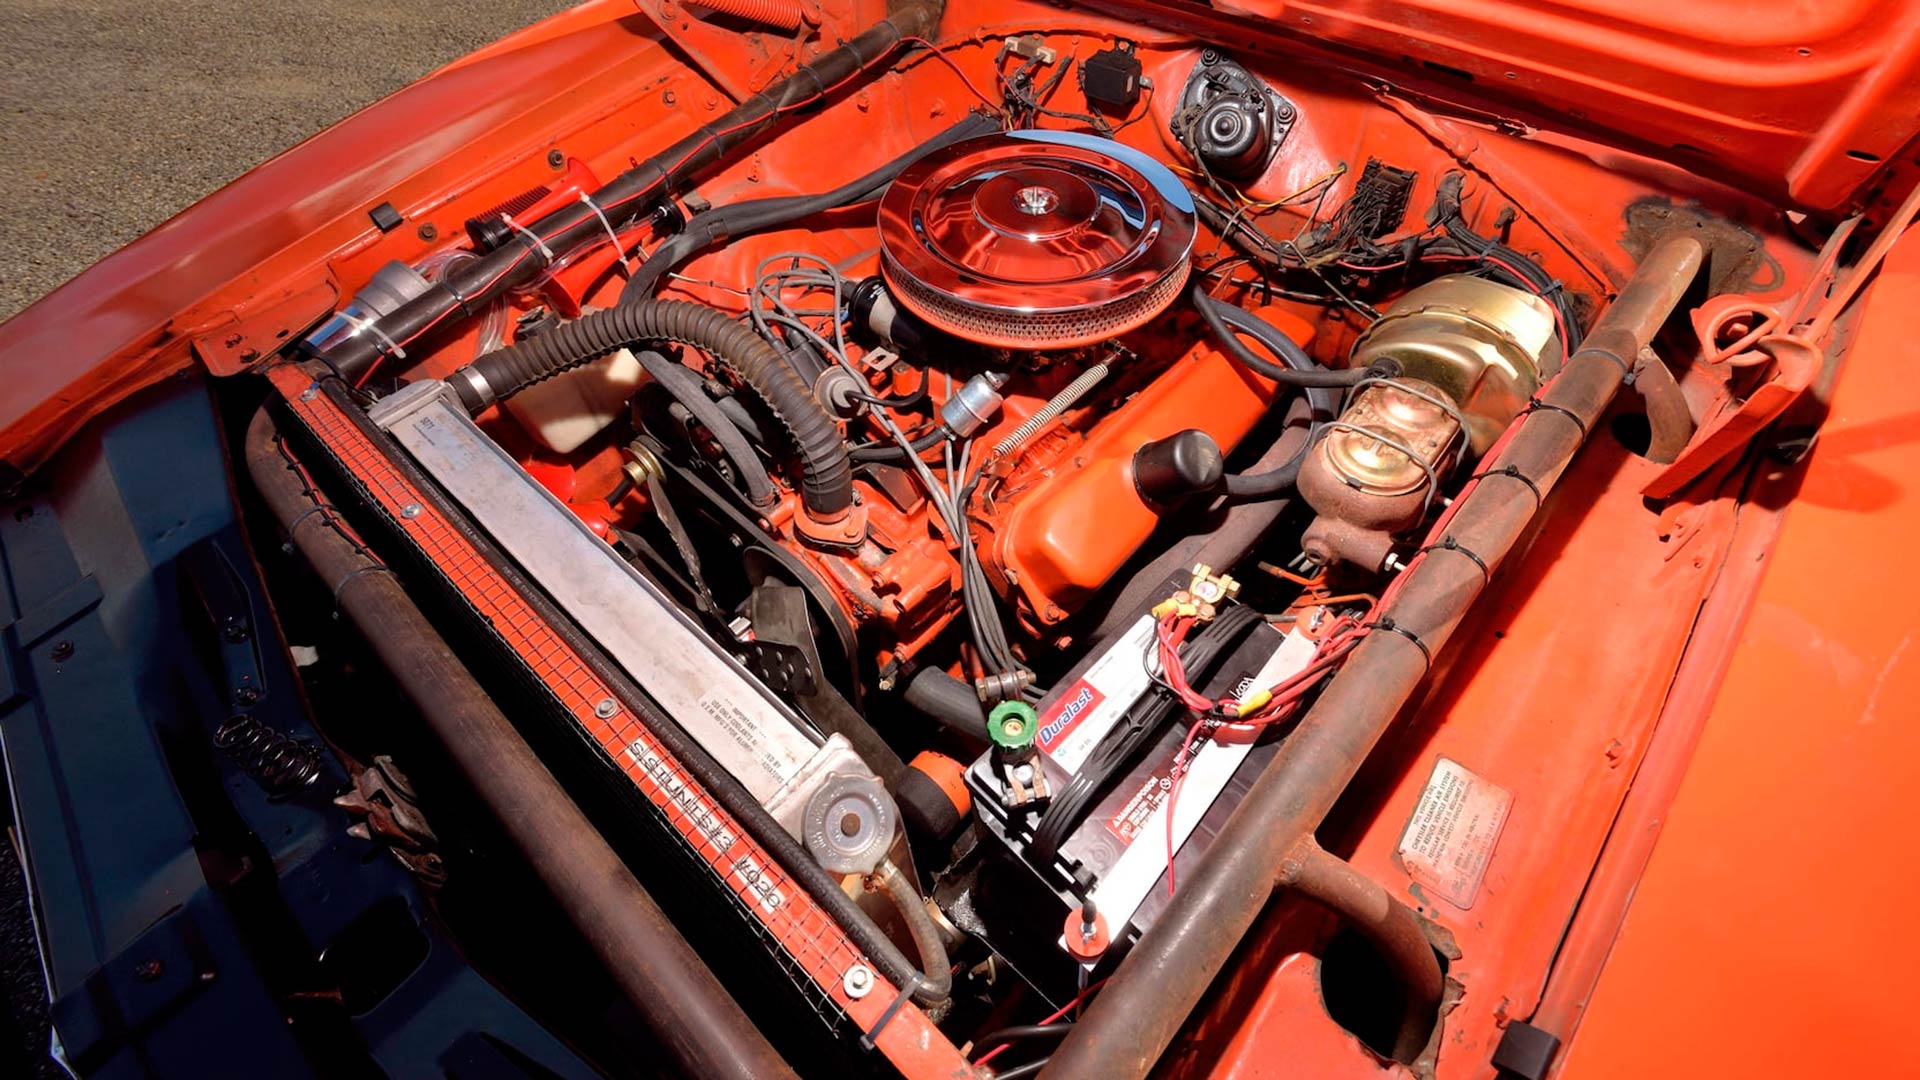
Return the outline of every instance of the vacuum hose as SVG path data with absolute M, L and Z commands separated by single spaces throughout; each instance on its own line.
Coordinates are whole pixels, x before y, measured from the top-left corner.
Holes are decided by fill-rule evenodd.
M 481 357 L 448 378 L 470 412 L 613 351 L 652 342 L 671 341 L 701 350 L 730 369 L 754 389 L 795 442 L 802 462 L 802 502 L 815 519 L 834 522 L 846 516 L 853 503 L 852 475 L 847 448 L 833 419 L 771 345 L 718 309 L 691 302 L 648 300 L 593 312 Z

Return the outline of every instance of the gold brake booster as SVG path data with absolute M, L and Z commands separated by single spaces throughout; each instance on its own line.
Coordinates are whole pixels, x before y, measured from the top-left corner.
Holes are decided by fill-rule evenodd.
M 1563 349 L 1552 307 L 1532 293 L 1477 277 L 1450 274 L 1403 294 L 1355 344 L 1350 363 L 1356 369 L 1391 360 L 1400 375 L 1367 380 L 1355 387 L 1341 413 L 1309 453 L 1298 482 L 1299 492 L 1319 514 L 1302 539 L 1305 551 L 1322 563 L 1345 561 L 1376 571 L 1386 563 L 1395 534 L 1417 526 L 1438 496 L 1441 485 L 1462 462 L 1482 455 L 1559 366 Z

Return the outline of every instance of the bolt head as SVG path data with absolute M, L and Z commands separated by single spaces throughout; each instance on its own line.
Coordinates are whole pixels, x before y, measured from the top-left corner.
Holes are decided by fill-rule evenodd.
M 552 169 L 559 170 L 564 169 L 566 162 L 566 155 L 560 150 L 556 148 L 549 151 L 547 155 L 547 163 Z
M 437 239 L 439 234 L 436 226 L 432 222 L 427 222 L 419 225 L 416 231 L 419 238 L 423 241 L 431 242 Z
M 422 511 L 422 506 L 417 503 L 407 503 L 400 510 L 400 516 L 405 519 L 412 519 L 417 517 Z
M 57 662 L 64 662 L 72 657 L 76 651 L 73 642 L 66 640 L 54 643 L 50 654 L 52 659 Z
M 855 965 L 847 969 L 843 977 L 843 990 L 849 998 L 856 1000 L 863 998 L 871 991 L 874 985 L 874 976 L 872 971 L 864 965 Z
M 597 703 L 595 709 L 595 716 L 601 719 L 608 719 L 615 715 L 619 707 L 613 698 L 605 698 Z

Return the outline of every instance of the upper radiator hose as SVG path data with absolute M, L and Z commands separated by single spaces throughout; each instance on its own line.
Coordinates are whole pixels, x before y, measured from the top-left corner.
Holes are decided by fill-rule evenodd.
M 482 357 L 453 373 L 448 379 L 470 411 L 478 411 L 533 384 L 614 351 L 648 342 L 669 341 L 700 349 L 738 374 L 763 400 L 797 445 L 803 468 L 802 501 L 810 516 L 823 521 L 839 521 L 849 513 L 853 500 L 851 469 L 846 446 L 834 421 L 801 380 L 768 343 L 718 309 L 691 302 L 647 300 L 594 312 Z

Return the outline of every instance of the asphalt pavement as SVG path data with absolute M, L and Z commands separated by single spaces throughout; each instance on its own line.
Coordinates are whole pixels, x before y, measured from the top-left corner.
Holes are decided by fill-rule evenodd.
M 0 0 L 0 24 L 10 44 L 0 51 L 0 319 L 4 319 L 98 260 L 274 154 L 448 61 L 569 5 L 561 0 L 441 0 L 407 3 L 372 0 L 174 0 L 164 3 L 99 0 Z

